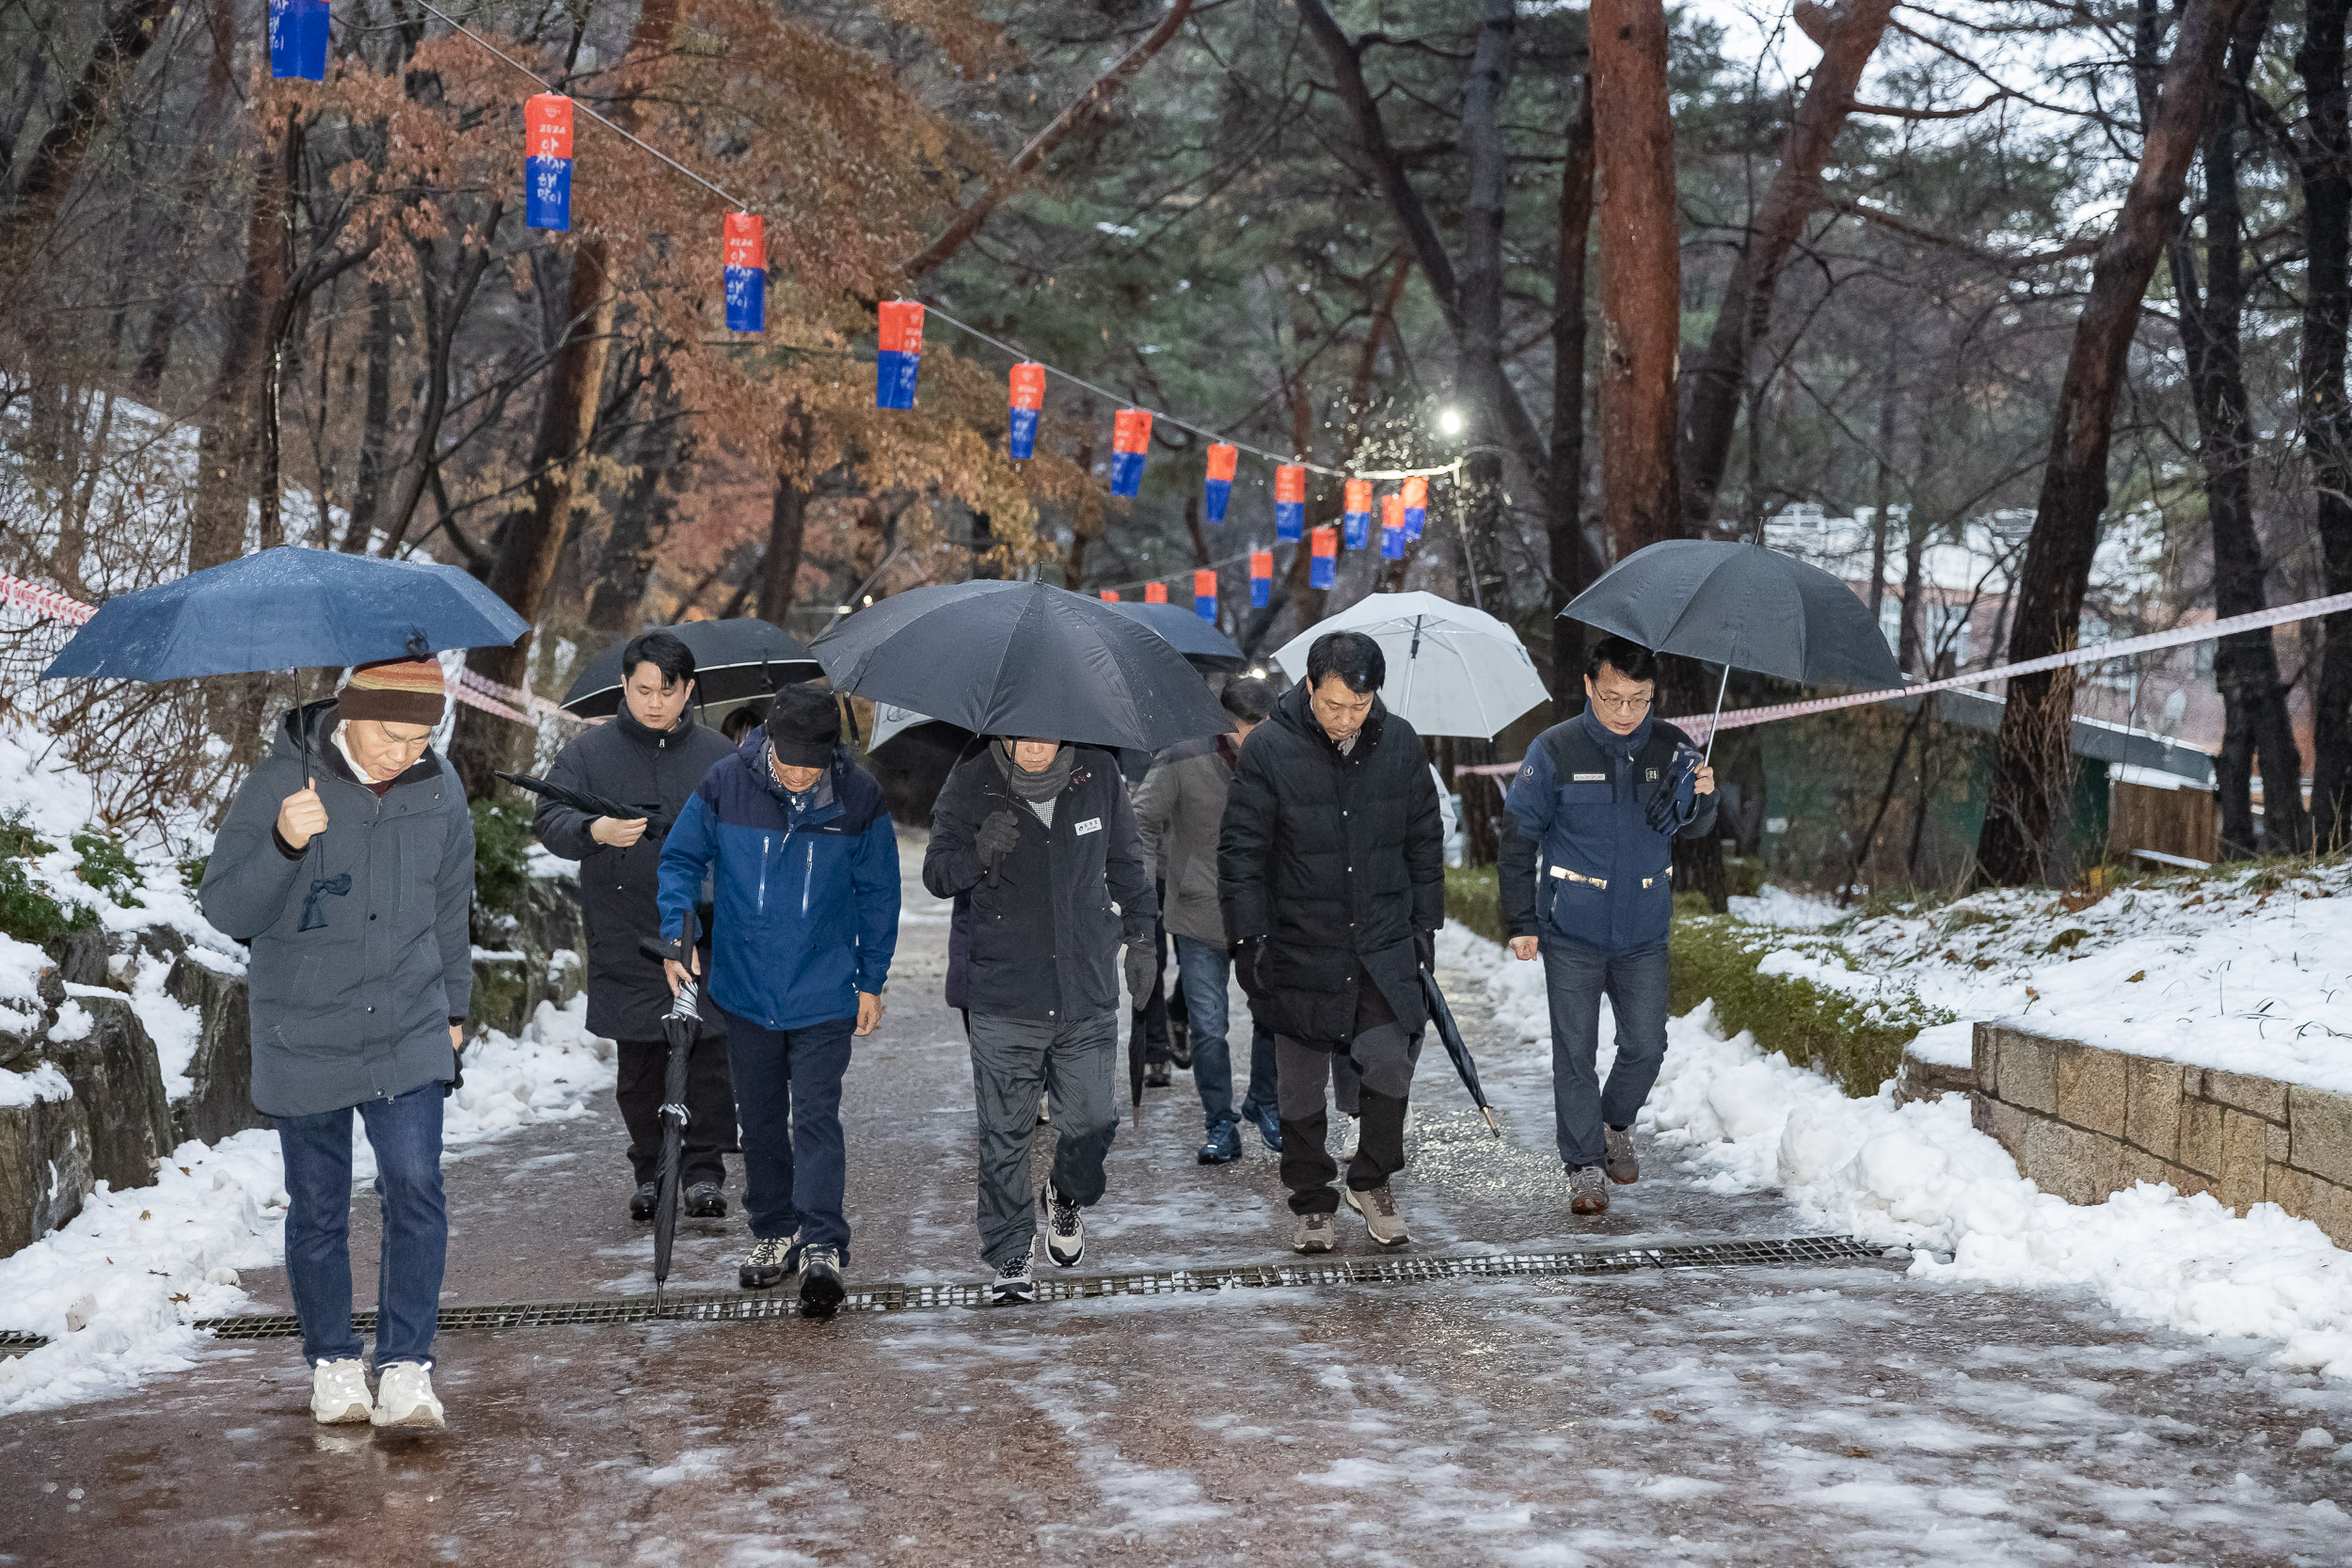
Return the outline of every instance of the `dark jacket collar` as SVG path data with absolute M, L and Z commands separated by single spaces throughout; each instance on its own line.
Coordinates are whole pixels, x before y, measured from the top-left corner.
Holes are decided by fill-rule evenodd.
M 1277 701 L 1274 720 L 1315 741 L 1334 756 L 1361 754 L 1378 747 L 1387 711 L 1383 700 L 1375 695 L 1371 710 L 1359 731 L 1356 752 L 1342 753 L 1313 715 L 1310 706 L 1311 691 L 1303 679 Z
M 682 740 L 692 733 L 695 723 L 691 707 L 681 713 L 677 722 L 666 731 L 657 731 L 636 720 L 624 700 L 611 722 L 615 730 L 631 740 L 649 749 Z
M 1579 717 L 1587 736 L 1605 754 L 1615 756 L 1636 755 L 1651 737 L 1656 721 L 1654 713 L 1645 715 L 1641 723 L 1633 732 L 1621 736 L 1610 731 L 1601 723 L 1589 702 Z

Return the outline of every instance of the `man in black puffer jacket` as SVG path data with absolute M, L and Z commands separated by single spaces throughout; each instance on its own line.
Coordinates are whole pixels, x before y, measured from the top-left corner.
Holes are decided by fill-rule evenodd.
M 1347 1171 L 1346 1196 L 1379 1245 L 1398 1247 L 1409 1240 L 1389 1183 L 1404 1164 L 1403 1134 L 1409 1086 L 1427 1014 L 1417 971 L 1430 960 L 1443 914 L 1442 828 L 1435 783 L 1415 730 L 1379 702 L 1386 662 L 1378 644 L 1360 633 L 1335 631 L 1311 645 L 1306 681 L 1286 693 L 1244 745 L 1223 818 L 1219 847 L 1220 895 L 1237 970 L 1259 1023 L 1275 1035 L 1282 1148 L 1281 1176 L 1299 1221 L 1294 1243 L 1300 1253 L 1330 1250 L 1339 1198 L 1329 1184 L 1338 1172 L 1327 1150 L 1325 1088 L 1336 1052 L 1347 1055 L 1362 1077 L 1360 1146 Z
M 654 1217 L 668 1053 L 662 1022 L 674 1000 L 660 962 L 643 949 L 662 931 L 657 898 L 664 835 L 707 772 L 735 750 L 723 736 L 693 720 L 696 660 L 685 643 L 668 631 L 651 631 L 631 640 L 624 648 L 622 705 L 611 722 L 586 730 L 564 747 L 549 768 L 549 782 L 628 807 L 652 807 L 660 818 L 596 816 L 549 800 L 536 807 L 535 834 L 552 855 L 580 863 L 580 890 L 588 942 L 588 1028 L 619 1043 L 615 1098 L 628 1131 L 634 1188 L 629 1213 L 642 1222 Z M 682 1166 L 686 1214 L 714 1218 L 725 1215 L 723 1154 L 737 1144 L 737 1119 L 723 1013 L 713 1008 L 690 1056 Z M 710 936 L 707 914 L 700 931 L 707 974 Z

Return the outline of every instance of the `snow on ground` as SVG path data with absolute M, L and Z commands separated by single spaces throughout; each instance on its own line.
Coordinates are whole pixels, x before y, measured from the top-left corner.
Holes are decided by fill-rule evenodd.
M 1996 1142 L 1974 1129 L 1962 1098 L 1894 1105 L 1890 1084 L 1870 1099 L 1850 1099 L 1829 1079 L 1761 1051 L 1744 1031 L 1725 1040 L 1706 1004 L 1669 1023 L 1669 1054 L 1639 1122 L 1704 1185 L 1723 1193 L 1779 1189 L 1823 1227 L 1919 1250 L 1911 1271 L 1917 1276 L 2015 1287 L 2086 1289 L 2129 1317 L 2200 1333 L 2250 1336 L 2277 1342 L 2282 1363 L 2352 1379 L 2352 1254 L 2335 1247 L 2316 1226 L 2265 1203 L 2238 1217 L 2207 1194 L 2185 1198 L 2169 1187 L 2141 1183 L 2097 1206 L 2078 1207 L 2038 1190 Z M 1505 949 L 1452 922 L 1440 936 L 1440 961 L 1483 980 L 1498 1025 L 1523 1042 L 1549 1042 L 1542 963 L 1513 960 Z M 1602 1070 L 1614 1053 L 1604 1019 Z
M 1755 896 L 1731 896 L 1727 901 L 1729 911 L 1734 917 L 1747 923 L 1801 930 L 1819 930 L 1847 917 L 1851 911 L 1839 908 L 1836 900 L 1825 895 L 1802 893 L 1767 883 Z
M 2047 890 L 1992 890 L 1946 905 L 1854 919 L 1816 936 L 1799 911 L 1760 899 L 1740 917 L 1791 930 L 1788 945 L 1765 957 L 1762 972 L 1790 975 L 1870 1001 L 1905 993 L 1966 1023 L 1985 1020 L 2122 1051 L 2352 1094 L 2352 862 L 2233 868 L 2130 885 L 2075 911 Z
M 155 1185 L 115 1193 L 103 1182 L 74 1221 L 0 1262 L 0 1328 L 44 1334 L 53 1342 L 22 1357 L 0 1358 L 0 1414 L 43 1408 L 119 1393 L 151 1373 L 184 1368 L 205 1340 L 192 1322 L 253 1309 L 239 1271 L 281 1266 L 286 1199 L 277 1134 L 257 1129 L 209 1146 L 192 1140 L 177 1148 Z M 444 1147 L 456 1158 L 518 1127 L 586 1115 L 586 1101 L 613 1082 L 615 1047 L 585 1030 L 585 997 L 561 1010 L 545 1002 L 518 1038 L 491 1031 L 467 1047 L 464 1086 L 445 1103 Z M 373 1175 L 372 1155 L 355 1117 L 355 1193 L 364 1193 Z

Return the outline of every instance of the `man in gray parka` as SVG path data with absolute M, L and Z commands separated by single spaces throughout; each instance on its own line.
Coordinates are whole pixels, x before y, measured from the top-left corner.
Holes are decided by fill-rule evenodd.
M 358 667 L 335 697 L 289 713 L 267 758 L 241 786 L 216 836 L 199 895 L 205 916 L 224 933 L 248 943 L 253 1104 L 278 1122 L 290 1204 L 285 1234 L 287 1273 L 313 1379 L 312 1411 L 317 1420 L 437 1431 L 444 1416 L 429 1377 L 448 1233 L 439 1166 L 444 1093 L 455 1083 L 471 985 L 469 923 L 475 845 L 469 807 L 455 772 L 429 746 L 445 704 L 439 664 L 430 657 Z M 355 1109 L 374 1152 L 383 1231 L 373 1395 L 350 1319 L 352 1289 L 348 1239 Z

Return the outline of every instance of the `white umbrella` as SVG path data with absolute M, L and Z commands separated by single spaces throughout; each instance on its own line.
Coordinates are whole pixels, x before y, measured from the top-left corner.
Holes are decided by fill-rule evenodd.
M 866 743 L 868 752 L 879 748 L 908 729 L 933 721 L 930 717 L 912 709 L 887 703 L 876 703 L 874 706 L 872 729 Z
M 1387 677 L 1381 694 L 1389 710 L 1401 714 L 1420 734 L 1490 738 L 1521 714 L 1550 698 L 1520 639 L 1508 625 L 1486 613 L 1422 591 L 1375 594 L 1319 623 L 1282 646 L 1274 656 L 1286 671 L 1305 672 L 1309 648 L 1316 638 L 1337 629 L 1360 632 L 1379 642 L 1387 658 Z

